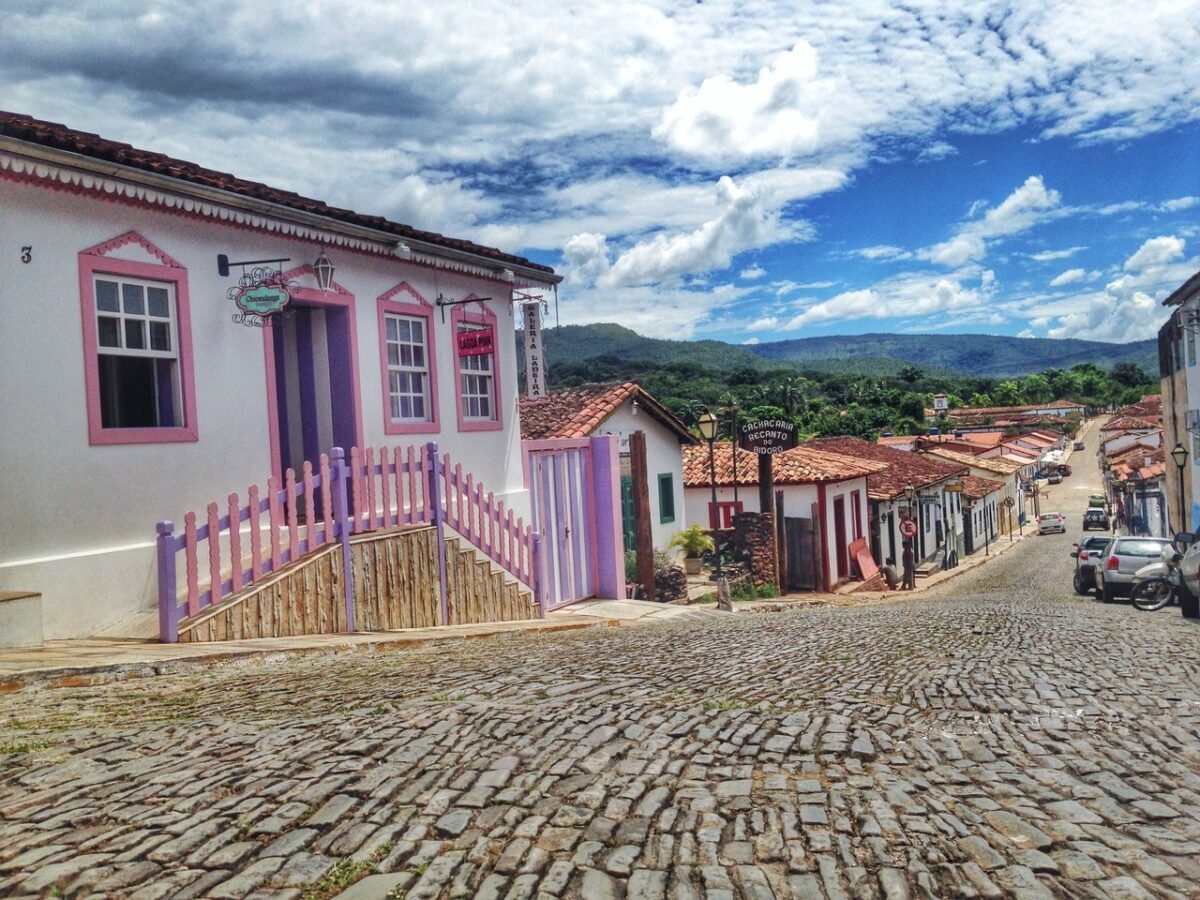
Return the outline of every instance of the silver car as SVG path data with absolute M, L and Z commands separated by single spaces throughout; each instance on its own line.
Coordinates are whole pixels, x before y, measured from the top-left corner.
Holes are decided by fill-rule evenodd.
M 1160 560 L 1164 547 L 1171 546 L 1171 541 L 1165 538 L 1121 536 L 1111 540 L 1095 565 L 1095 575 L 1098 595 L 1107 603 L 1111 603 L 1116 596 L 1128 596 L 1131 591 L 1134 573 L 1143 566 Z

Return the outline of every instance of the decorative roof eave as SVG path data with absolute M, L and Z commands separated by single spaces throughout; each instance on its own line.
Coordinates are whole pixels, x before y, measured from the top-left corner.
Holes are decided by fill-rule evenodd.
M 1184 304 L 1194 294 L 1200 291 L 1200 271 L 1193 275 L 1178 288 L 1165 298 L 1162 305 L 1167 306 L 1178 306 Z
M 62 190 L 98 195 L 110 200 L 168 209 L 183 214 L 378 256 L 397 257 L 400 244 L 409 247 L 404 259 L 422 265 L 489 279 L 518 288 L 551 290 L 563 279 L 555 273 L 526 268 L 509 259 L 492 260 L 455 249 L 351 223 L 218 188 L 197 184 L 130 166 L 26 142 L 0 135 L 0 177 L 20 182 L 46 184 Z

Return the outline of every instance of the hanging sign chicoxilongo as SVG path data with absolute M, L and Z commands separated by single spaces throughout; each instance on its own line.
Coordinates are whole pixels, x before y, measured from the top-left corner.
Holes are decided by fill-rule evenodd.
M 296 287 L 296 282 L 287 280 L 278 270 L 256 267 L 248 272 L 244 272 L 237 285 L 228 289 L 227 296 L 233 300 L 239 311 L 232 316 L 235 323 L 253 327 L 263 327 L 268 324 L 271 318 L 283 313 L 292 298 L 292 292 Z
M 739 448 L 756 453 L 769 455 L 792 449 L 798 445 L 798 436 L 795 423 L 787 420 L 761 420 L 741 424 L 737 441 Z

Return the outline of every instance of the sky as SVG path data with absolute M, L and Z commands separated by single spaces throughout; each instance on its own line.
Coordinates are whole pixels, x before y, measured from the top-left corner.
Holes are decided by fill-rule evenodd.
M 0 109 L 46 119 L 373 215 L 493 246 L 553 266 L 562 277 L 556 323 L 617 322 L 647 336 L 749 343 L 836 334 L 978 333 L 1123 342 L 1153 337 L 1167 316 L 1160 301 L 1200 268 L 1200 5 L 1199 0 L 1016 0 L 1007 3 L 852 0 L 647 2 L 552 0 L 244 0 L 0 0 Z

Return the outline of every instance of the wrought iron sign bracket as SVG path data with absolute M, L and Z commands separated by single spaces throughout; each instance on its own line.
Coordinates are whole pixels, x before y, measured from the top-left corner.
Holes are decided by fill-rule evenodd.
M 217 259 L 218 272 L 221 277 L 228 277 L 230 274 L 230 266 L 260 265 L 281 263 L 290 261 L 290 258 L 240 261 L 230 261 L 227 255 L 223 254 L 218 254 Z
M 493 299 L 492 297 L 471 298 L 459 300 L 449 300 L 440 294 L 435 300 L 435 304 L 441 311 L 441 320 L 444 325 L 445 321 L 445 308 L 471 303 L 478 303 L 482 304 Z

